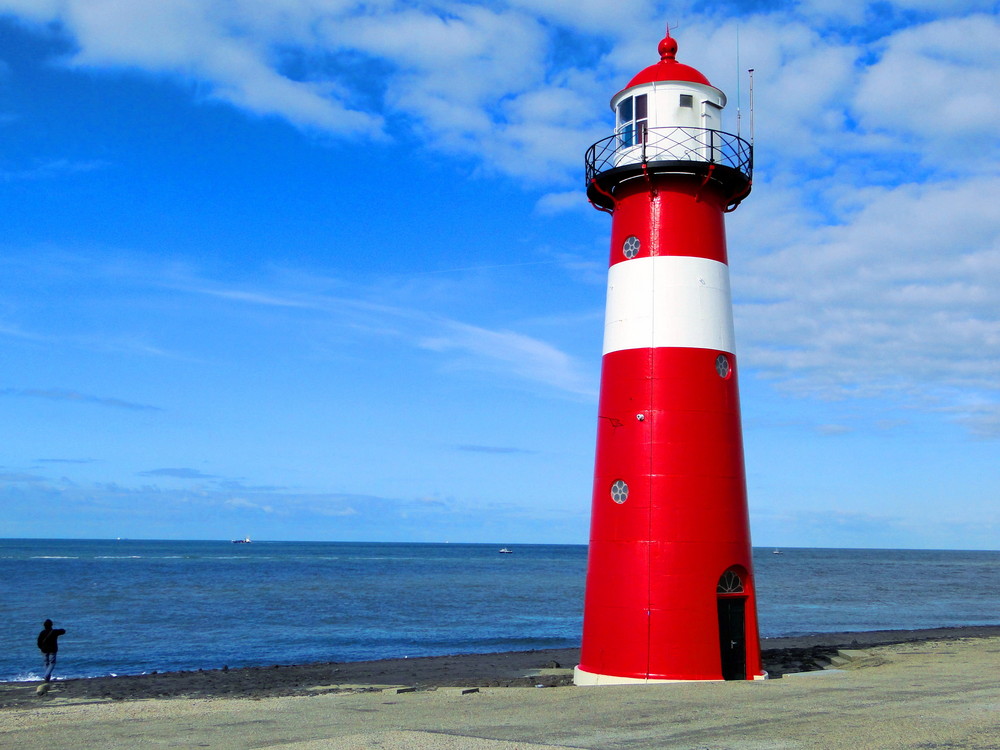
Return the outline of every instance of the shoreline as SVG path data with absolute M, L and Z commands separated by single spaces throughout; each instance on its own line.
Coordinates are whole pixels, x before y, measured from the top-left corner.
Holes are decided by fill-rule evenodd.
M 996 676 L 1000 671 L 1000 636 L 989 634 L 999 628 L 951 628 L 940 631 L 900 631 L 836 634 L 830 639 L 870 645 L 839 650 L 832 668 L 759 681 L 697 681 L 658 686 L 633 685 L 538 690 L 532 687 L 436 688 L 371 683 L 378 667 L 402 677 L 391 662 L 369 662 L 361 666 L 370 683 L 355 685 L 323 684 L 288 697 L 246 694 L 164 698 L 155 694 L 144 700 L 69 697 L 58 683 L 50 695 L 0 713 L 0 744 L 22 750 L 93 747 L 159 750 L 165 747 L 210 747 L 216 750 L 644 750 L 676 750 L 790 748 L 805 750 L 913 750 L 950 747 L 971 750 L 996 750 L 998 733 Z M 468 657 L 433 657 L 427 661 L 453 660 L 468 665 Z M 536 663 L 551 651 L 526 652 Z M 521 659 L 525 654 L 502 655 Z
M 329 662 L 156 673 L 110 677 L 55 679 L 45 695 L 35 694 L 40 682 L 0 682 L 0 709 L 63 705 L 67 703 L 189 698 L 240 698 L 255 699 L 292 696 L 314 696 L 326 693 L 369 692 L 397 685 L 424 691 L 438 688 L 557 687 L 572 685 L 572 668 L 579 662 L 579 648 L 465 654 L 354 662 Z M 825 669 L 841 648 L 854 649 L 929 641 L 1000 637 L 1000 625 L 924 629 L 845 632 L 761 639 L 764 668 L 775 680 L 789 674 Z

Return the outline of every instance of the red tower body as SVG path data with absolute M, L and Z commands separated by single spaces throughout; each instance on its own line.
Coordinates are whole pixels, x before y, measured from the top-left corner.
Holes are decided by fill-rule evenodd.
M 581 660 L 574 677 L 578 684 L 762 678 L 749 527 L 724 216 L 751 191 L 752 149 L 745 141 L 720 129 L 725 96 L 695 69 L 675 61 L 676 42 L 668 35 L 660 44 L 661 61 L 640 72 L 611 102 L 616 114 L 616 133 L 593 145 L 587 153 L 588 197 L 595 206 L 612 214 L 611 249 Z

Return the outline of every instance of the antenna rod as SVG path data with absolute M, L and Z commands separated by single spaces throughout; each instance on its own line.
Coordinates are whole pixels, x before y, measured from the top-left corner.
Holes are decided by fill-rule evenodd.
M 740 82 L 741 76 L 739 75 L 740 65 L 740 49 L 739 26 L 737 23 L 736 28 L 736 54 L 737 76 L 737 137 L 740 137 L 741 133 L 741 86 Z
M 749 97 L 750 119 L 750 145 L 753 146 L 754 142 L 754 115 L 753 92 L 753 77 L 754 69 L 748 69 L 749 79 Z

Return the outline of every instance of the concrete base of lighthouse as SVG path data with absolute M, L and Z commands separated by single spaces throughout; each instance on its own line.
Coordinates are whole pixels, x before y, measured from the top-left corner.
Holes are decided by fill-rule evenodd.
M 695 680 L 648 678 L 636 678 L 601 674 L 589 672 L 576 666 L 574 670 L 574 685 L 580 686 L 655 684 L 663 684 L 697 682 L 715 682 L 724 680 Z M 760 674 L 753 675 L 751 679 L 755 681 L 769 679 L 769 674 L 765 671 Z

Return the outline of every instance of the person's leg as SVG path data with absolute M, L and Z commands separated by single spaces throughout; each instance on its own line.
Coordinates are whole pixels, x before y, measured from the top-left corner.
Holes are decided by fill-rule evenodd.
M 49 682 L 56 663 L 56 653 L 45 653 L 44 658 L 45 670 L 44 681 Z

